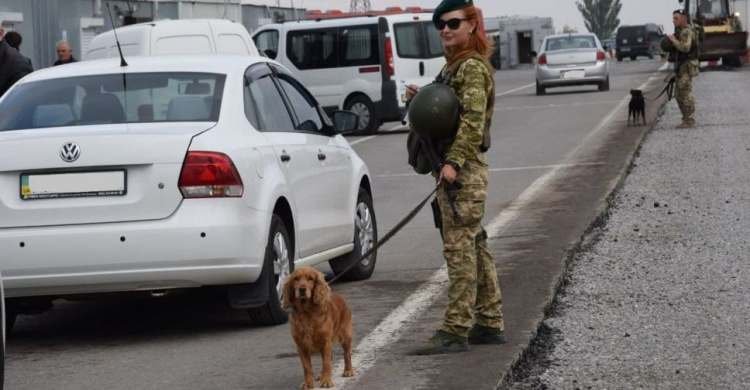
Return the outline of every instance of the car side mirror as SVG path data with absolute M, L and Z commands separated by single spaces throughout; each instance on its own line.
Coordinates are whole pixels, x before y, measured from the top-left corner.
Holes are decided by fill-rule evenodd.
M 533 58 L 537 57 L 538 53 L 535 51 L 530 51 L 530 56 Z
M 335 111 L 333 114 L 333 119 L 334 127 L 337 133 L 342 134 L 348 133 L 352 132 L 358 128 L 360 119 L 358 115 L 350 111 Z

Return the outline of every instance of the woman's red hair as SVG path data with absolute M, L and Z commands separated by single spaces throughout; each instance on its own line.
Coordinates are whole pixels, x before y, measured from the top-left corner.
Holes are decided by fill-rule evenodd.
M 485 58 L 489 58 L 492 49 L 491 44 L 479 27 L 479 13 L 476 7 L 473 5 L 460 10 L 464 12 L 464 16 L 469 23 L 474 22 L 475 26 L 466 47 L 460 50 L 447 50 L 446 55 L 447 61 L 449 66 L 458 60 L 473 53 L 477 53 Z

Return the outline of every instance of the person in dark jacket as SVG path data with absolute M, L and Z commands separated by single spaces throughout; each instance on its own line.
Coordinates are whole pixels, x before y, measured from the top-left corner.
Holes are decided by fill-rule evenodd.
M 20 33 L 13 31 L 9 31 L 11 32 L 6 33 L 4 38 L 10 46 L 14 48 L 20 52 L 20 46 L 22 42 L 22 37 Z M 33 65 L 31 59 L 25 56 L 24 57 L 33 70 Z
M 67 41 L 59 41 L 56 46 L 56 51 L 58 56 L 58 60 L 52 65 L 55 66 L 71 63 L 78 62 L 78 60 L 73 57 L 72 49 L 71 48 Z
M 33 71 L 33 70 L 26 60 L 17 50 L 13 48 L 3 39 L 4 35 L 4 30 L 0 26 L 0 97 L 19 80 Z

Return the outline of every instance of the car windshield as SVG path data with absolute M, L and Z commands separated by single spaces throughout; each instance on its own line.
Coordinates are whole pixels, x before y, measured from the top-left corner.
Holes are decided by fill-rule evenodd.
M 547 52 L 551 51 L 577 49 L 586 48 L 584 49 L 597 48 L 596 42 L 593 36 L 567 36 L 563 37 L 548 38 L 545 49 Z
M 202 73 L 171 73 L 146 73 L 112 74 L 64 78 L 25 83 L 12 90 L 0 104 L 0 131 L 67 126 L 82 126 L 98 124 L 111 124 L 188 121 L 218 121 L 225 75 Z

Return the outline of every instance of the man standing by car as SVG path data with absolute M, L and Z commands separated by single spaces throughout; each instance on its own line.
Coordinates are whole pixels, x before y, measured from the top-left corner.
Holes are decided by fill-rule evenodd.
M 676 78 L 676 100 L 683 116 L 682 123 L 676 127 L 682 129 L 695 128 L 696 124 L 695 119 L 695 106 L 694 97 L 692 89 L 692 78 L 699 74 L 698 50 L 698 38 L 695 30 L 689 22 L 688 15 L 682 10 L 677 10 L 673 12 L 673 21 L 676 33 L 667 37 L 673 43 L 677 56 L 675 64 Z
M 52 65 L 55 66 L 77 62 L 78 60 L 73 57 L 72 50 L 69 45 L 67 41 L 59 41 L 56 46 L 56 51 L 58 56 L 58 60 Z
M 4 39 L 4 30 L 0 26 L 0 97 L 19 80 L 34 70 L 31 67 L 24 57 L 15 49 L 10 46 Z

